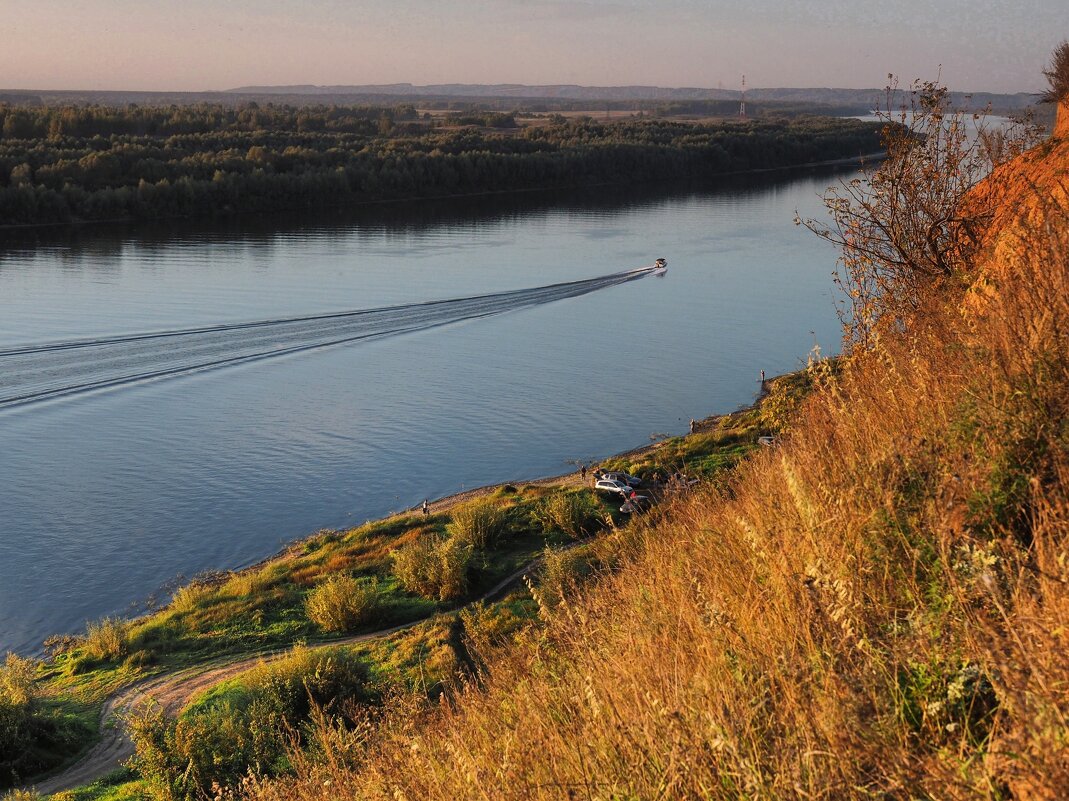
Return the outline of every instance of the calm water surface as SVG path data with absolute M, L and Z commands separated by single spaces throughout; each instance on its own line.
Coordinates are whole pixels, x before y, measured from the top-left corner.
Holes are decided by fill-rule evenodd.
M 799 367 L 815 343 L 832 353 L 839 343 L 832 284 L 835 251 L 791 222 L 795 214 L 820 215 L 820 193 L 842 174 L 822 172 L 777 179 L 749 179 L 709 190 L 517 197 L 332 212 L 304 219 L 260 218 L 213 226 L 172 225 L 8 235 L 0 239 L 0 352 L 19 346 L 456 299 L 602 276 L 669 258 L 669 275 L 599 288 L 585 294 L 415 332 L 384 324 L 378 337 L 0 410 L 0 648 L 34 653 L 49 633 L 78 631 L 88 619 L 131 611 L 131 604 L 165 593 L 177 577 L 248 564 L 319 528 L 350 526 L 463 488 L 563 472 L 573 460 L 591 460 L 646 443 L 652 434 L 685 432 L 689 418 L 732 410 L 752 400 L 760 369 L 772 375 Z M 88 357 L 73 356 L 52 375 L 86 368 Z M 160 345 L 159 359 L 185 357 Z M 20 380 L 9 365 L 0 385 Z

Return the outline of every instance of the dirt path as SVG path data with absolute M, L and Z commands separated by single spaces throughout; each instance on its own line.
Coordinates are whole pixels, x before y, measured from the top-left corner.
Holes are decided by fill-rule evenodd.
M 83 758 L 59 774 L 23 789 L 49 795 L 89 784 L 118 768 L 135 753 L 133 744 L 121 721 L 121 716 L 149 700 L 159 704 L 168 715 L 176 715 L 194 698 L 212 687 L 260 664 L 273 662 L 291 653 L 290 647 L 251 655 L 213 660 L 193 667 L 140 681 L 116 691 L 104 704 L 99 721 L 101 739 Z M 429 619 L 422 619 L 384 629 L 315 645 L 316 649 L 356 644 L 385 637 L 413 627 Z M 533 561 L 503 579 L 472 603 L 494 600 L 506 589 L 536 568 L 541 560 Z

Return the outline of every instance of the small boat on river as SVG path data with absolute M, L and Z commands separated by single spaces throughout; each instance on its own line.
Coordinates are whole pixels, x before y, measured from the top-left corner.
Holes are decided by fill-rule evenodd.
M 667 260 L 663 258 L 658 258 L 655 262 L 651 275 L 661 277 L 665 275 L 667 271 Z

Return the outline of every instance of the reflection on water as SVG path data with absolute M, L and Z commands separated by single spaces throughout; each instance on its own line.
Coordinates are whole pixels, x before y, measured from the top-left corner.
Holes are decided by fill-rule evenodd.
M 86 620 L 125 610 L 183 574 L 246 564 L 319 527 L 352 525 L 465 487 L 561 472 L 575 459 L 589 460 L 644 443 L 653 432 L 682 432 L 690 418 L 730 410 L 752 399 L 760 369 L 772 374 L 797 367 L 816 341 L 832 352 L 839 341 L 829 276 L 836 256 L 829 246 L 792 225 L 794 214 L 818 215 L 820 194 L 838 175 L 827 171 L 780 178 L 738 179 L 712 188 L 638 189 L 516 195 L 344 209 L 304 215 L 241 218 L 210 224 L 177 223 L 7 232 L 0 240 L 0 352 L 24 345 L 297 317 L 508 292 L 602 277 L 668 257 L 669 274 L 475 319 L 398 335 L 0 411 L 0 649 L 36 650 L 48 633 L 79 629 Z M 36 363 L 38 385 L 62 380 L 61 370 L 94 371 L 95 363 L 75 357 L 58 366 Z M 188 354 L 163 347 L 150 358 L 182 361 Z M 8 366 L 0 384 L 16 380 Z

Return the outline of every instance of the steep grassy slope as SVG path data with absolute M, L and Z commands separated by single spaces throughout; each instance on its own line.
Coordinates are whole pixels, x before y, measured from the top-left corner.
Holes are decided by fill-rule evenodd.
M 488 653 L 480 680 L 459 686 L 435 709 L 400 705 L 368 734 L 323 733 L 318 756 L 299 759 L 299 778 L 253 786 L 258 799 L 360 799 L 915 798 L 1062 798 L 1069 786 L 1069 393 L 1069 210 L 1035 172 L 1065 170 L 1065 144 L 1055 142 L 1007 167 L 1037 194 L 1032 217 L 996 216 L 993 226 L 1013 226 L 1014 247 L 994 246 L 1002 232 L 993 227 L 979 261 L 959 267 L 1000 277 L 965 315 L 963 294 L 930 294 L 911 317 L 890 323 L 833 375 L 818 365 L 811 371 L 818 388 L 799 412 L 786 440 L 742 465 L 730 487 L 708 488 L 680 500 L 663 516 L 624 533 L 625 564 L 565 603 L 542 609 L 548 624 L 517 645 Z

